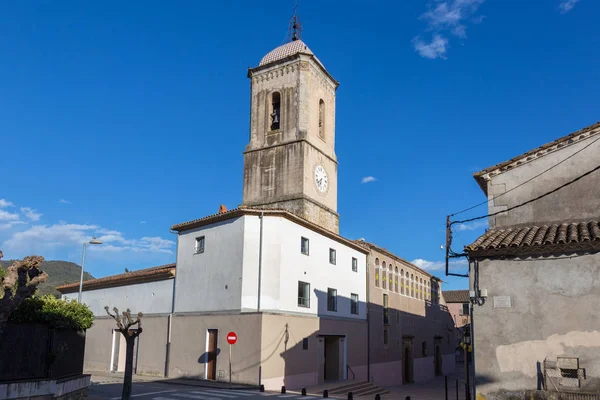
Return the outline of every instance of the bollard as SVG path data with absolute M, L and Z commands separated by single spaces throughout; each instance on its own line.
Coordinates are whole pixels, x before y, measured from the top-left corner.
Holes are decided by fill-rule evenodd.
M 304 388 L 302 388 L 301 393 L 302 396 L 306 396 L 306 389 Z
M 260 392 L 264 392 L 265 389 L 263 384 L 261 384 L 260 387 Z
M 353 394 L 354 393 L 350 392 L 348 394 L 348 400 L 353 400 Z
M 380 398 L 381 398 L 379 394 L 376 394 L 375 396 L 375 400 L 380 400 Z
M 281 389 L 281 393 L 284 394 L 286 393 L 286 389 L 285 386 L 282 386 Z
M 328 398 L 329 397 L 328 394 L 328 390 L 324 390 L 323 392 L 323 396 L 324 398 Z

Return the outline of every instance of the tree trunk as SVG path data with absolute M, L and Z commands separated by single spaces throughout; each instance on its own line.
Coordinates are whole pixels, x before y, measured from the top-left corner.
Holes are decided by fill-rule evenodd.
M 130 400 L 132 387 L 133 362 L 135 339 L 136 338 L 125 333 L 126 345 L 126 358 L 124 378 L 123 388 L 122 395 L 122 400 Z

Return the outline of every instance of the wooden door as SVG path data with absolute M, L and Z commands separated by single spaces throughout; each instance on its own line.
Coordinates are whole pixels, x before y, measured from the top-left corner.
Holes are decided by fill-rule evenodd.
M 214 329 L 210 329 L 208 332 L 209 336 L 208 341 L 208 354 L 207 375 L 206 379 L 211 380 L 216 380 L 216 364 L 217 350 L 218 330 Z

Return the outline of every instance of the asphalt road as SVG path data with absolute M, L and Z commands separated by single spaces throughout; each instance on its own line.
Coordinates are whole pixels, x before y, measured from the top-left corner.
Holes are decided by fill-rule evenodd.
M 282 399 L 291 400 L 313 400 L 317 398 L 322 398 L 319 396 L 303 396 L 291 393 L 285 394 L 269 392 L 262 393 L 257 390 L 234 390 L 215 388 L 208 388 L 175 384 L 150 382 L 134 382 L 132 389 L 132 399 L 141 400 L 242 400 L 255 400 L 259 399 L 264 400 L 278 400 Z M 89 387 L 89 391 L 88 395 L 90 400 L 97 399 L 121 400 L 122 385 L 119 383 L 104 383 L 102 384 L 93 384 Z

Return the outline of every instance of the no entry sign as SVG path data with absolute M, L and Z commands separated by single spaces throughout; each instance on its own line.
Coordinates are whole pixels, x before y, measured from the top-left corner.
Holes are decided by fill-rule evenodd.
M 235 332 L 229 332 L 227 335 L 227 342 L 231 345 L 235 344 L 237 340 L 237 336 Z

